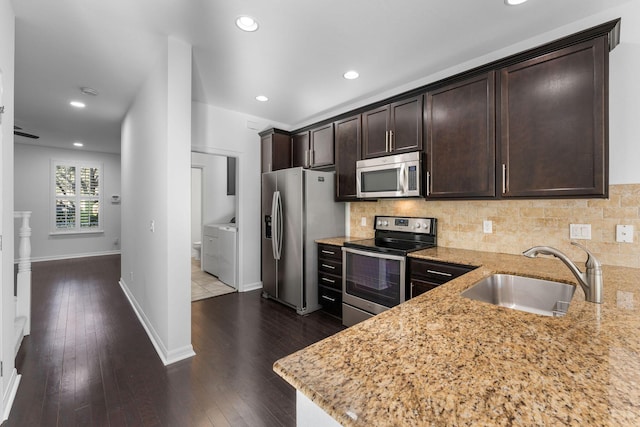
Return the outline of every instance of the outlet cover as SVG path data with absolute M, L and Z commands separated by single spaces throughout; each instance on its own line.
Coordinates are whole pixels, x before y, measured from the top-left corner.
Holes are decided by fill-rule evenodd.
M 633 243 L 634 229 L 633 225 L 616 225 L 616 242 L 620 242 Z
M 570 239 L 574 239 L 591 240 L 591 224 L 570 224 Z
M 367 224 L 367 218 L 365 217 L 361 217 L 361 226 L 366 226 Z
M 492 229 L 492 221 L 488 220 L 484 220 L 483 223 L 483 232 L 486 234 L 490 234 L 493 232 Z

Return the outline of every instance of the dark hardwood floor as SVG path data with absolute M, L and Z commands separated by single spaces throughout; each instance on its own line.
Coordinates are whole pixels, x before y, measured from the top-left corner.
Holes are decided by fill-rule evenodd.
M 105 256 L 61 261 L 33 263 L 32 334 L 25 338 L 15 362 L 22 379 L 10 416 L 3 426 L 72 426 L 295 426 L 295 390 L 272 371 L 273 361 L 343 329 L 339 321 L 319 311 L 301 318 L 293 310 L 261 297 L 259 291 L 230 294 L 192 303 L 192 340 L 196 357 L 164 367 L 119 286 L 120 256 Z

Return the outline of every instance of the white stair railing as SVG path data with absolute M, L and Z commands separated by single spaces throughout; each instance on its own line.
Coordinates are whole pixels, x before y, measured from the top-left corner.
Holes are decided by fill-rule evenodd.
M 16 283 L 16 353 L 17 353 L 23 337 L 30 334 L 31 306 L 31 244 L 30 240 L 31 234 L 31 230 L 29 222 L 32 211 L 21 211 L 19 212 L 14 212 L 14 218 L 21 219 L 18 235 L 19 239 L 18 254 L 18 270 Z

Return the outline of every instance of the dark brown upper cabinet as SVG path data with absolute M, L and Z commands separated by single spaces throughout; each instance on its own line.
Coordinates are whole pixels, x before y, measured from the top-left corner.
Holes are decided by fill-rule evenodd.
M 336 157 L 335 161 L 336 177 L 336 200 L 341 201 L 357 200 L 356 173 L 356 162 L 361 159 L 361 115 L 357 115 L 341 120 L 335 122 L 335 145 Z
M 260 133 L 261 141 L 261 169 L 263 173 L 291 167 L 291 138 L 289 133 L 278 129 L 269 129 Z
M 309 158 L 310 154 L 309 133 L 310 132 L 307 131 L 303 132 L 297 133 L 292 136 L 291 144 L 292 158 L 292 167 L 303 167 L 308 168 L 310 163 Z
M 334 163 L 334 133 L 333 122 L 307 131 L 294 134 L 291 139 L 292 157 L 292 167 L 317 168 L 332 166 Z
M 310 130 L 310 167 L 315 168 L 324 167 L 334 165 L 334 123 L 330 123 Z
M 530 197 L 543 198 L 566 197 L 608 197 L 608 131 L 607 127 L 608 109 L 608 36 L 603 36 L 554 51 L 501 69 L 499 73 L 499 105 L 501 158 L 497 168 L 502 187 L 502 197 Z
M 495 72 L 491 71 L 486 73 L 430 91 L 425 96 L 425 107 L 424 118 L 426 153 L 426 199 L 451 198 L 491 198 L 496 196 L 495 166 L 496 162 L 495 113 Z
M 418 150 L 422 149 L 423 96 L 417 96 L 389 104 L 363 113 L 362 118 L 362 126 L 363 130 L 362 139 L 363 158 L 379 157 L 385 155 Z

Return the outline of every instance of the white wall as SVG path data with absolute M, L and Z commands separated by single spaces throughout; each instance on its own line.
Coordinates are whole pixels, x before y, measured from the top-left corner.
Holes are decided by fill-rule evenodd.
M 260 232 L 261 186 L 260 138 L 257 132 L 272 126 L 286 129 L 286 125 L 270 122 L 260 118 L 200 103 L 194 102 L 192 106 L 192 150 L 198 152 L 233 156 L 237 158 L 237 195 L 238 199 L 236 220 L 238 225 L 238 238 L 239 292 L 261 288 Z
M 119 253 L 121 224 L 120 205 L 111 203 L 111 195 L 120 194 L 120 155 L 77 150 L 42 147 L 24 144 L 15 144 L 14 174 L 15 210 L 22 211 L 32 211 L 31 222 L 32 234 L 31 239 L 32 259 L 36 261 L 115 253 Z M 50 159 L 77 161 L 97 162 L 102 164 L 103 196 L 102 216 L 104 233 L 94 234 L 50 235 L 52 208 Z
M 190 187 L 191 95 L 191 46 L 170 37 L 156 68 L 140 89 L 123 122 L 122 129 L 122 251 L 121 284 L 152 340 L 165 365 L 194 355 L 191 343 L 190 269 L 190 192 L 184 190 Z
M 202 169 L 198 168 L 192 168 L 191 173 L 191 235 L 191 243 L 201 241 L 202 231 Z M 192 248 L 191 256 L 195 257 L 195 250 Z
M 15 35 L 15 22 L 14 13 L 9 1 L 0 1 L 0 70 L 2 81 L 2 88 L 1 105 L 5 106 L 5 112 L 0 119 L 0 186 L 2 197 L 0 203 L 0 233 L 2 237 L 2 247 L 0 251 L 2 259 L 0 270 L 1 282 L 0 319 L 1 323 L 0 338 L 0 357 L 3 362 L 3 375 L 0 380 L 0 422 L 7 418 L 19 380 L 15 369 L 14 338 L 15 305 L 14 300 L 14 273 L 13 266 L 14 260 L 13 175 L 13 167 L 14 81 Z
M 197 153 L 192 153 L 191 161 L 193 166 L 197 166 L 202 167 L 203 175 L 202 201 L 203 205 L 202 224 L 217 223 L 228 223 L 232 217 L 236 216 L 236 196 L 227 196 L 227 156 L 216 155 Z

